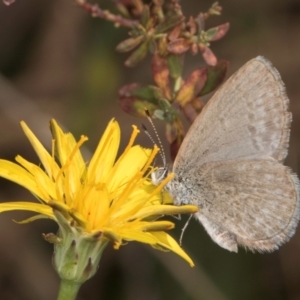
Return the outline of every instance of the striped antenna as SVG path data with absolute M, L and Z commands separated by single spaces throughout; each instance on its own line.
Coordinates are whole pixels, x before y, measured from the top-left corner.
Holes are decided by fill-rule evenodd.
M 166 157 L 162 143 L 156 128 L 151 117 L 149 112 L 148 109 L 145 109 L 145 112 L 148 120 L 152 127 L 158 143 L 160 150 L 160 152 L 159 152 L 163 162 L 163 168 L 166 169 Z M 142 123 L 143 130 L 144 130 L 146 134 L 152 142 L 154 144 L 156 144 L 155 140 L 153 138 L 148 131 L 145 125 L 143 124 Z

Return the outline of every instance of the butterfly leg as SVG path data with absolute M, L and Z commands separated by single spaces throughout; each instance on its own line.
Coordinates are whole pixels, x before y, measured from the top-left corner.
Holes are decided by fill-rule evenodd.
M 209 219 L 205 216 L 203 214 L 197 213 L 195 217 L 199 220 L 213 240 L 215 242 L 220 246 L 230 251 L 234 252 L 238 252 L 238 248 L 236 239 L 236 235 L 230 232 L 225 230 L 223 227 L 216 224 Z

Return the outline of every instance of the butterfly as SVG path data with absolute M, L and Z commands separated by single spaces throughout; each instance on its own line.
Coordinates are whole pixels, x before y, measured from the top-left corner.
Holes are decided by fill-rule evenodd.
M 198 206 L 199 210 L 195 215 L 211 237 L 218 245 L 230 251 L 237 252 L 239 245 L 254 251 L 264 252 L 276 250 L 279 246 L 288 241 L 295 231 L 300 217 L 299 192 L 299 179 L 290 169 L 282 164 L 287 155 L 292 115 L 288 110 L 289 100 L 286 95 L 285 88 L 278 72 L 268 60 L 260 56 L 249 61 L 234 74 L 223 84 L 209 101 L 195 120 L 184 139 L 173 165 L 172 171 L 175 175 L 174 179 L 168 183 L 166 188 L 171 195 L 176 205 L 191 204 Z M 156 181 L 161 178 L 162 168 L 153 175 Z

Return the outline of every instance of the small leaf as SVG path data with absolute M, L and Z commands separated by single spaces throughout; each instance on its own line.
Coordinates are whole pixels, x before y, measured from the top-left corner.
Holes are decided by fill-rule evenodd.
M 229 29 L 229 24 L 228 22 L 213 28 L 210 28 L 210 29 L 206 31 L 207 39 L 209 41 L 216 41 L 220 39 L 224 36 L 225 36 Z
M 207 79 L 205 84 L 198 96 L 202 96 L 209 93 L 214 90 L 223 82 L 227 72 L 228 66 L 228 62 L 223 60 L 219 60 L 216 66 L 208 66 L 207 69 Z
M 156 51 L 157 45 L 154 39 L 150 39 L 149 42 L 148 48 L 149 52 L 153 55 Z
M 203 44 L 201 44 L 200 43 L 199 48 L 206 63 L 211 66 L 215 66 L 217 63 L 217 59 L 216 57 L 209 47 Z
M 130 18 L 130 14 L 127 7 L 122 3 L 118 1 L 118 2 L 115 3 L 116 10 L 117 9 L 120 13 L 121 15 L 127 17 L 125 18 Z
M 130 97 L 139 98 L 143 100 L 146 100 L 153 103 L 158 105 L 158 99 L 162 98 L 163 96 L 159 88 L 155 86 L 144 86 L 137 83 L 131 83 L 133 84 L 126 85 L 122 87 L 119 91 L 119 96 L 123 98 L 124 97 Z
M 173 29 L 169 34 L 168 37 L 169 41 L 172 41 L 178 38 L 180 34 L 182 29 L 182 25 L 180 24 L 175 27 Z
M 129 85 L 123 86 L 119 91 L 119 103 L 122 109 L 126 112 L 134 116 L 142 117 L 146 117 L 145 110 L 147 108 L 151 115 L 153 114 L 156 109 L 158 109 L 158 105 L 154 103 L 155 101 L 153 90 L 151 93 L 151 89 L 146 87 L 142 87 L 138 84 L 134 83 Z M 138 95 L 143 96 L 144 98 L 136 96 Z M 146 98 L 150 99 L 152 100 L 147 100 Z
M 190 17 L 188 22 L 187 24 L 189 27 L 189 31 L 191 35 L 195 35 L 196 31 L 196 27 L 197 29 L 195 19 L 192 17 Z
M 169 79 L 169 71 L 167 62 L 166 58 L 164 58 L 158 55 L 154 55 L 152 61 L 152 68 L 153 76 L 154 80 L 158 87 L 162 90 L 165 97 L 165 98 L 170 99 L 171 97 L 171 92 L 169 84 L 170 84 Z
M 146 26 L 148 22 L 150 17 L 150 13 L 149 6 L 147 5 L 143 5 L 143 9 L 141 17 L 141 21 L 140 22 L 143 27 L 147 27 Z
M 211 39 L 215 37 L 215 36 L 218 32 L 218 30 L 215 26 L 214 28 L 211 28 L 205 32 L 205 38 L 207 41 L 211 41 Z
M 168 42 L 167 37 L 163 37 L 156 40 L 157 42 L 157 47 L 156 47 L 158 54 L 162 57 L 166 57 L 169 53 L 167 46 L 168 48 Z M 155 53 L 154 51 L 153 53 Z
M 176 125 L 173 123 L 166 123 L 166 138 L 169 144 L 172 144 L 176 139 L 178 131 Z
M 161 109 L 165 111 L 169 111 L 172 110 L 172 106 L 170 102 L 166 99 L 163 98 L 159 99 L 158 103 Z
M 137 46 L 143 41 L 145 37 L 141 35 L 137 37 L 132 37 L 125 40 L 118 44 L 117 48 L 116 46 L 116 51 L 121 52 L 127 52 L 133 49 Z
M 176 118 L 172 123 L 167 125 L 167 133 L 166 131 L 168 141 L 172 141 L 170 144 L 170 151 L 171 159 L 174 161 L 181 144 L 185 135 L 183 125 L 179 118 Z
M 172 41 L 168 44 L 168 48 L 169 52 L 173 53 L 174 54 L 181 54 L 189 50 L 190 47 L 192 43 L 191 42 L 189 39 L 182 38 L 178 38 L 178 39 Z
M 150 114 L 151 116 L 157 109 L 157 107 L 153 104 L 145 100 L 137 99 L 138 98 L 128 97 L 130 98 L 119 99 L 119 103 L 122 109 L 127 113 L 133 116 L 138 117 L 147 117 L 147 114 L 145 113 L 146 109 Z
M 163 98 L 158 101 L 158 104 L 163 112 L 164 112 L 164 120 L 167 122 L 172 122 L 176 119 L 178 118 L 178 110 L 174 108 L 168 100 Z
M 200 99 L 202 98 L 197 97 L 199 98 L 194 98 L 190 103 L 193 107 L 197 113 L 198 114 L 200 113 L 205 105 L 205 103 Z
M 158 104 L 158 100 L 162 98 L 163 98 L 163 96 L 161 90 L 155 86 L 144 86 L 146 87 L 141 86 L 141 87 L 136 89 L 132 92 L 132 96 L 140 98 L 144 100 L 146 100 L 155 104 Z
M 198 53 L 198 45 L 195 43 L 193 43 L 190 48 L 192 54 L 195 55 Z
M 163 110 L 158 109 L 154 111 L 153 116 L 153 117 L 162 121 L 166 120 L 165 119 L 165 114 Z
M 205 68 L 199 68 L 192 72 L 187 79 L 179 91 L 176 97 L 175 101 L 179 103 L 180 103 L 181 107 L 185 105 L 192 100 L 199 94 L 206 82 L 207 78 L 207 69 Z
M 157 34 L 162 33 L 166 33 L 167 31 L 180 24 L 184 21 L 184 17 L 180 15 L 175 15 L 174 13 L 174 15 L 167 17 L 162 23 L 158 24 L 158 25 L 155 29 L 155 31 Z
M 150 17 L 145 27 L 146 31 L 149 32 L 149 31 L 154 32 L 154 27 L 157 21 L 156 22 L 156 18 L 152 17 Z
M 135 67 L 138 63 L 144 59 L 147 53 L 148 49 L 148 41 L 144 41 L 130 56 L 125 62 L 125 65 L 128 67 Z
M 181 145 L 184 138 L 184 133 L 182 129 L 179 125 L 181 124 L 176 124 L 177 126 L 177 134 L 176 138 L 170 145 L 170 154 L 172 161 L 174 161 L 176 157 Z M 182 124 L 181 125 L 182 127 Z
M 167 57 L 168 61 L 168 63 L 170 75 L 172 78 L 176 79 L 181 76 L 182 72 L 183 64 L 183 59 L 182 55 L 176 55 L 172 54 Z
M 183 105 L 182 111 L 183 109 L 184 114 L 190 123 L 193 123 L 196 118 L 198 115 L 196 111 L 192 105 L 190 104 L 192 103 L 187 103 L 184 107 Z
M 211 15 L 220 15 L 222 11 L 222 7 L 217 3 L 219 2 L 214 2 L 211 7 L 208 11 L 208 14 Z

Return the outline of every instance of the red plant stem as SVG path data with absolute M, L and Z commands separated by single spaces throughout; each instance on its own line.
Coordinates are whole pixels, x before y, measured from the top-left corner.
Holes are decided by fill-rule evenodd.
M 135 20 L 132 20 L 126 19 L 118 15 L 115 15 L 111 13 L 107 10 L 103 10 L 97 5 L 99 4 L 91 4 L 84 0 L 75 0 L 77 4 L 78 4 L 85 10 L 93 17 L 101 18 L 112 22 L 118 25 L 126 27 L 132 27 L 139 24 L 139 22 Z

